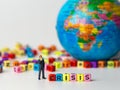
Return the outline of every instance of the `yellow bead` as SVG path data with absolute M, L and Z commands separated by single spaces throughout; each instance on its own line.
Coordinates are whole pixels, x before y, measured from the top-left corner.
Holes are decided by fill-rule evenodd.
M 49 52 L 49 50 L 48 49 L 44 49 L 41 51 L 42 55 L 47 56 L 48 56 Z
M 114 61 L 107 61 L 107 68 L 114 68 Z
M 79 82 L 83 82 L 84 80 L 84 74 L 77 74 L 77 81 Z
M 57 56 L 61 56 L 63 53 L 60 51 L 56 51 L 53 53 Z
M 4 67 L 8 67 L 6 68 L 10 67 L 10 61 L 8 60 L 6 61 L 4 61 Z
M 70 74 L 66 73 L 64 74 L 63 75 L 63 81 L 65 82 L 69 82 L 70 80 Z
M 49 62 L 48 58 L 44 58 L 45 63 L 48 64 L 49 64 Z
M 28 58 L 28 61 L 33 61 L 35 59 L 33 58 Z
M 11 52 L 17 55 L 19 54 L 17 50 L 16 49 L 12 49 L 14 50 L 11 50 Z
M 62 63 L 60 62 L 55 62 L 52 64 L 54 64 L 56 69 L 58 69 L 62 68 Z
M 7 47 L 5 47 L 1 49 L 1 51 L 2 53 L 7 52 L 9 52 L 11 50 Z
M 84 62 L 82 61 L 78 61 L 77 64 L 78 69 L 79 68 L 83 68 L 84 66 Z
M 23 50 L 18 50 L 18 53 L 20 56 L 24 56 L 25 55 L 25 51 Z
M 21 43 L 16 43 L 15 48 L 17 49 L 21 49 L 19 48 L 23 47 Z
M 20 65 L 22 73 L 23 72 L 27 70 L 27 65 L 23 64 L 21 65 Z
M 29 63 L 28 66 L 28 70 L 33 70 L 34 68 L 34 63 Z

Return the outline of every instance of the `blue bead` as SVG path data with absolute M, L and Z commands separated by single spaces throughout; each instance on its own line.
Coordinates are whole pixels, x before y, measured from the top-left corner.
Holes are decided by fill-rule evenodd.
M 39 71 L 39 64 L 34 64 L 34 71 Z
M 56 75 L 56 81 L 63 81 L 63 74 L 59 73 L 57 74 Z

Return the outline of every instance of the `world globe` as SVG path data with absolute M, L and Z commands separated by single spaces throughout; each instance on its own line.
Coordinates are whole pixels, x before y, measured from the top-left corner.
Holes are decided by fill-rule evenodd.
M 107 60 L 114 56 L 115 55 L 120 51 L 120 4 L 118 0 L 67 0 L 67 1 L 60 11 L 58 17 L 56 27 L 58 37 L 61 44 L 70 55 L 79 60 L 95 61 L 102 60 Z

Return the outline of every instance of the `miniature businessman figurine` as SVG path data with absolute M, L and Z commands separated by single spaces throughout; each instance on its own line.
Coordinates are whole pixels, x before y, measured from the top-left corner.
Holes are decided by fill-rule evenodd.
M 40 80 L 41 74 L 42 71 L 42 78 L 45 79 L 47 78 L 45 78 L 44 69 L 45 63 L 43 58 L 41 54 L 39 57 L 38 64 L 39 62 L 39 73 L 38 80 Z

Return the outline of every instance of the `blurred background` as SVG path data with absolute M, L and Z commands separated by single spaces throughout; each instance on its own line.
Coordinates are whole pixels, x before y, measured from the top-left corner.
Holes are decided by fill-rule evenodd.
M 59 11 L 61 7 L 66 0 L 29 0 L 0 0 L 0 48 L 5 47 L 5 46 L 12 47 L 16 42 L 20 42 L 24 44 L 28 44 L 34 47 L 38 46 L 39 44 L 43 44 L 46 46 L 50 46 L 48 45 L 54 44 L 61 48 L 61 46 L 57 37 L 56 29 L 55 29 L 57 17 Z

